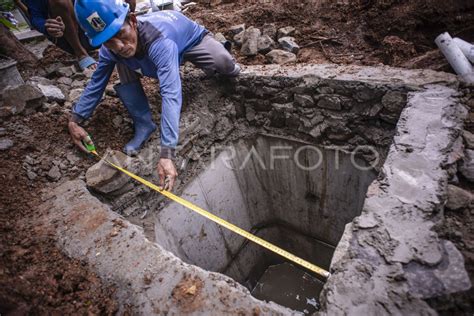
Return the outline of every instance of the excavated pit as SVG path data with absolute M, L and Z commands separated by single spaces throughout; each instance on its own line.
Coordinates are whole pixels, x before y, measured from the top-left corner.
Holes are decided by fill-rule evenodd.
M 447 170 L 457 163 L 454 152 L 465 111 L 459 102 L 456 79 L 448 74 L 423 71 L 408 71 L 390 68 L 342 67 L 331 65 L 310 65 L 290 67 L 251 67 L 233 82 L 209 81 L 191 72 L 183 82 L 185 102 L 181 120 L 178 168 L 181 176 L 177 194 L 199 206 L 331 272 L 326 283 L 310 272 L 302 269 L 175 203 L 167 202 L 159 195 L 99 164 L 88 170 L 87 183 L 95 198 L 78 181 L 57 189 L 61 199 L 46 205 L 49 209 L 62 208 L 61 217 L 50 219 L 66 223 L 56 228 L 64 247 L 74 256 L 86 256 L 104 277 L 119 280 L 119 292 L 126 302 L 137 305 L 141 314 L 157 313 L 155 303 L 160 302 L 160 310 L 172 313 L 214 313 L 274 314 L 311 313 L 319 309 L 320 315 L 349 314 L 428 314 L 434 312 L 426 302 L 470 288 L 461 253 L 448 241 L 440 239 L 433 228 L 443 220 L 442 210 L 446 199 Z M 159 141 L 156 136 L 136 159 L 117 159 L 130 170 L 155 183 Z M 145 228 L 143 233 L 134 228 L 115 224 L 120 216 Z M 83 231 L 94 223 L 94 233 Z M 99 215 L 114 220 L 97 221 Z
M 328 270 L 334 250 L 342 235 L 346 224 L 360 214 L 368 186 L 374 180 L 376 173 L 365 161 L 338 149 L 326 149 L 279 137 L 259 136 L 255 139 L 238 141 L 223 152 L 185 188 L 181 196 L 226 220 L 300 257 Z M 176 203 L 171 203 L 155 216 L 156 241 L 166 249 L 172 252 L 188 263 L 197 265 L 208 270 L 224 273 L 252 290 L 268 267 L 286 262 L 283 258 L 213 223 L 199 215 Z M 303 276 L 296 276 L 302 292 L 289 293 L 286 300 L 280 301 L 265 290 L 271 287 L 271 279 L 260 285 L 256 297 L 274 301 L 293 308 L 295 301 L 317 300 L 323 283 L 315 279 L 308 283 L 318 290 L 307 297 L 303 296 L 305 280 Z M 310 312 L 313 305 L 309 304 L 304 309 Z

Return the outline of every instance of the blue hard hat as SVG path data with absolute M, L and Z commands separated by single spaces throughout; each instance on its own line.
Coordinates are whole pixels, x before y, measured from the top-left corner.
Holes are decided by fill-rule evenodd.
M 129 11 L 129 4 L 121 0 L 76 0 L 74 7 L 76 17 L 81 27 L 89 39 L 92 46 L 99 46 L 117 34 L 121 28 Z

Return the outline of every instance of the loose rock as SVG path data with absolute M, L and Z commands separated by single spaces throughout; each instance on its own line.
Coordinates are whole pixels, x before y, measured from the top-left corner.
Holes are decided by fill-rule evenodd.
M 28 169 L 27 174 L 28 179 L 32 181 L 36 179 L 37 178 L 37 174 L 34 172 L 30 170 L 29 171 Z
M 265 55 L 268 62 L 276 64 L 285 64 L 293 62 L 295 62 L 297 58 L 295 54 L 283 50 L 277 49 L 270 51 L 269 53 Z
M 24 84 L 13 87 L 8 87 L 3 90 L 2 95 L 3 100 L 2 111 L 2 116 L 6 116 L 23 112 L 25 109 L 30 110 L 35 110 L 41 106 L 45 99 L 43 93 L 37 88 L 29 84 Z
M 456 186 L 452 185 L 448 185 L 448 199 L 446 204 L 446 208 L 453 211 L 463 209 L 469 206 L 472 200 L 472 194 L 469 192 Z
M 87 69 L 82 72 L 77 72 L 75 71 L 71 77 L 71 78 L 74 82 L 75 80 L 79 81 L 86 80 L 88 78 L 86 74 Z
M 12 140 L 7 138 L 2 138 L 4 139 L 0 139 L 0 150 L 3 151 L 10 149 L 13 145 L 14 144 Z
M 280 28 L 278 31 L 277 37 L 278 39 L 282 37 L 292 36 L 295 32 L 296 30 L 295 28 L 291 26 L 286 26 L 288 27 Z
M 66 156 L 66 158 L 71 165 L 73 165 L 78 161 L 81 159 L 81 158 L 76 155 L 77 154 L 72 153 L 68 153 Z
M 234 43 L 238 46 L 242 46 L 245 33 L 245 31 L 243 31 L 239 33 L 234 36 L 233 39 Z
M 283 37 L 278 40 L 281 48 L 287 51 L 292 53 L 297 54 L 300 48 L 296 43 L 294 38 L 292 37 Z
M 65 85 L 70 86 L 72 82 L 72 79 L 67 77 L 62 77 L 57 80 L 57 84 L 61 84 Z
M 53 85 L 46 85 L 38 84 L 38 88 L 41 90 L 44 95 L 48 100 L 49 101 L 53 101 L 63 103 L 66 99 L 66 98 L 62 91 L 57 87 Z
M 229 28 L 229 32 L 233 35 L 236 35 L 244 31 L 245 31 L 245 24 L 239 24 L 237 25 L 232 26 Z
M 270 52 L 275 43 L 273 39 L 269 36 L 268 35 L 264 35 L 258 38 L 258 52 L 264 54 Z
M 74 70 L 73 66 L 65 66 L 67 67 L 62 67 L 60 68 L 56 71 L 59 76 L 66 77 L 71 77 L 75 72 L 75 68 Z
M 245 55 L 246 56 L 252 56 L 257 55 L 258 51 L 258 41 L 261 34 L 260 30 L 256 28 L 252 27 L 250 27 L 245 31 L 241 50 L 241 54 Z
M 84 80 L 74 80 L 71 85 L 71 88 L 83 88 L 86 84 Z
M 47 176 L 50 180 L 57 181 L 61 178 L 61 173 L 59 167 L 56 165 L 54 165 L 49 171 L 47 175 Z
M 267 23 L 263 25 L 262 30 L 262 35 L 264 35 L 268 36 L 273 40 L 275 40 L 277 35 L 277 29 L 275 24 L 271 23 Z
M 75 102 L 79 99 L 82 94 L 84 89 L 74 89 L 70 91 L 68 99 L 69 102 Z
M 27 164 L 32 166 L 36 164 L 36 162 L 31 156 L 27 155 L 28 156 L 25 156 L 24 162 L 27 163 Z
M 101 160 L 87 170 L 86 177 L 87 185 L 93 189 L 101 193 L 106 194 L 112 193 L 122 188 L 130 181 L 129 177 L 109 165 L 103 160 Z M 104 158 L 109 161 L 122 167 L 126 168 L 132 163 L 132 159 L 121 152 L 112 150 L 107 152 Z

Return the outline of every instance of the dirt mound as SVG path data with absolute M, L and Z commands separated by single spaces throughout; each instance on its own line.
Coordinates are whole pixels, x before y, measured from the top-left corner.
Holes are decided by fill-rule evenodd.
M 411 1 L 335 1 L 308 1 L 292 3 L 285 1 L 280 2 L 254 1 L 239 1 L 213 6 L 197 6 L 191 9 L 189 15 L 199 21 L 213 32 L 221 32 L 228 35 L 229 26 L 244 23 L 248 26 L 262 27 L 266 23 L 273 23 L 278 27 L 293 26 L 297 30 L 295 37 L 301 49 L 298 55 L 298 62 L 304 62 L 372 65 L 383 64 L 413 68 L 419 67 L 450 71 L 450 67 L 436 49 L 434 42 L 435 37 L 445 31 L 469 41 L 474 41 L 474 2 L 459 0 L 449 2 L 437 0 Z M 252 64 L 264 62 L 261 56 L 247 58 L 236 52 L 239 62 Z M 403 42 L 402 47 L 390 45 L 390 38 L 392 42 Z
M 39 175 L 33 181 L 26 176 L 25 161 L 33 159 L 38 168 L 47 171 L 54 165 L 56 160 L 66 155 L 67 149 L 71 147 L 66 129 L 67 117 L 57 109 L 53 111 L 39 112 L 27 117 L 14 117 L 14 122 L 7 122 L 7 133 L 14 143 L 14 147 L 7 151 L 0 152 L 0 175 L 2 182 L 0 189 L 0 314 L 49 314 L 53 313 L 66 314 L 113 314 L 119 306 L 113 297 L 115 290 L 111 287 L 105 287 L 97 276 L 89 271 L 88 267 L 76 260 L 72 260 L 60 252 L 50 234 L 37 224 L 37 207 L 40 203 L 41 189 L 47 188 L 52 179 Z M 76 168 L 71 167 L 68 171 L 61 170 L 64 179 L 77 177 L 94 161 L 85 157 L 76 162 Z M 99 125 L 102 119 L 98 117 L 92 125 Z

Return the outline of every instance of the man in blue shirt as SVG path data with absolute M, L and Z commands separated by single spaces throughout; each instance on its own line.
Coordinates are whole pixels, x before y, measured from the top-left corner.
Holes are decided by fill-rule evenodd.
M 161 11 L 138 19 L 129 12 L 129 5 L 119 0 L 111 1 L 77 0 L 75 6 L 76 16 L 93 46 L 101 45 L 97 69 L 79 100 L 73 108 L 69 128 L 74 143 L 84 150 L 83 141 L 87 139 L 87 133 L 79 124 L 89 118 L 100 101 L 116 63 L 124 65 L 120 74 L 121 84 L 114 87 L 125 106 L 133 119 L 135 132 L 134 138 L 125 146 L 125 152 L 131 154 L 136 153 L 156 129 L 146 96 L 139 80 L 140 76 L 147 76 L 159 79 L 162 99 L 161 132 L 161 145 L 158 169 L 161 185 L 165 186 L 165 177 L 169 180 L 166 188 L 171 190 L 177 176 L 177 172 L 173 161 L 178 140 L 180 114 L 182 99 L 181 83 L 179 67 L 183 60 L 189 60 L 209 74 L 219 74 L 229 76 L 238 76 L 240 68 L 232 57 L 219 42 L 214 39 L 205 28 L 176 11 Z

